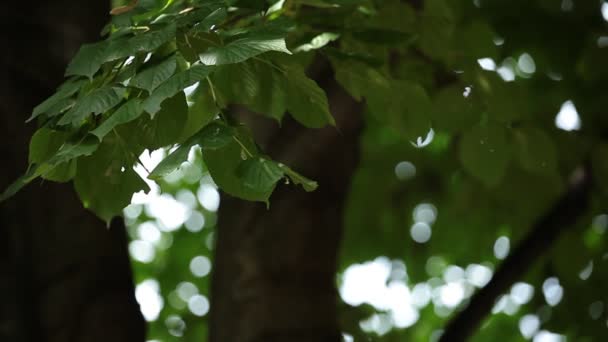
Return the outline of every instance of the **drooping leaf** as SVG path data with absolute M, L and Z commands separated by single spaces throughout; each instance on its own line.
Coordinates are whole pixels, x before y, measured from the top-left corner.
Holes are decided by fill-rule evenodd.
M 198 132 L 189 138 L 174 151 L 161 161 L 148 177 L 151 179 L 160 179 L 177 169 L 181 164 L 187 160 L 188 154 L 192 147 L 198 145 L 204 151 L 220 149 L 231 142 L 234 134 L 234 129 L 226 125 L 219 121 L 215 121 L 205 126 Z
M 8 199 L 14 195 L 22 189 L 26 185 L 30 182 L 36 171 L 35 168 L 29 168 L 27 172 L 12 183 L 9 186 L 0 196 L 0 203 Z
M 94 135 L 101 141 L 104 137 L 107 134 L 115 127 L 121 124 L 129 122 L 136 119 L 143 113 L 143 109 L 141 105 L 141 99 L 135 98 L 130 100 L 124 104 L 113 113 L 99 126 L 90 133 Z
M 153 117 L 161 108 L 161 104 L 164 100 L 173 96 L 187 87 L 192 85 L 204 79 L 213 71 L 212 67 L 200 65 L 195 65 L 189 69 L 174 75 L 155 89 L 149 97 L 143 102 L 144 109 Z
M 293 63 L 285 68 L 285 76 L 286 80 L 285 85 L 287 88 L 287 108 L 290 114 L 299 122 L 307 127 L 318 128 L 328 125 L 335 125 L 335 121 L 329 110 L 327 97 L 323 89 L 318 86 L 316 82 L 306 76 L 302 68 Z
M 187 99 L 192 102 L 188 109 L 188 117 L 181 137 L 179 141 L 183 141 L 190 137 L 217 117 L 219 110 L 216 105 L 208 82 L 202 81 L 195 90 L 193 94 Z
M 284 173 L 294 184 L 299 185 L 303 187 L 305 191 L 310 192 L 315 190 L 318 186 L 317 182 L 307 178 L 296 172 L 284 164 L 278 162 L 278 166 Z
M 226 10 L 226 3 L 223 1 L 209 1 L 199 5 L 199 7 L 178 18 L 178 26 L 194 25 L 197 30 L 208 30 L 212 25 L 216 25 L 226 18 L 227 13 Z
M 51 129 L 44 127 L 42 127 L 35 132 L 30 141 L 28 159 L 30 164 L 36 164 L 44 162 L 53 156 L 66 141 L 69 135 L 68 133 Z
M 77 92 L 88 82 L 85 80 L 77 80 L 71 79 L 66 82 L 60 86 L 57 90 L 57 92 L 41 103 L 34 108 L 32 115 L 28 118 L 26 122 L 29 122 L 40 115 L 46 113 L 50 111 L 55 112 L 54 108 L 57 106 L 61 107 L 65 107 L 64 100 Z
M 174 144 L 181 137 L 188 114 L 188 108 L 184 92 L 180 92 L 162 102 L 161 108 L 152 119 L 142 117 L 144 124 L 140 133 L 145 140 L 148 148 L 154 149 Z
M 487 123 L 489 124 L 477 125 L 463 135 L 460 145 L 460 159 L 465 170 L 485 184 L 490 187 L 497 185 L 502 180 L 511 157 L 511 152 L 507 138 L 507 130 L 502 126 L 495 123 Z
M 63 125 L 69 125 L 67 124 L 77 125 L 87 118 L 88 115 L 93 114 L 100 114 L 112 108 L 122 101 L 127 89 L 107 86 L 95 90 L 79 99 L 72 109 L 65 113 L 62 118 L 58 122 L 58 124 Z
M 270 65 L 271 61 L 250 60 L 242 63 L 227 65 L 219 67 L 217 71 L 212 77 L 213 83 L 220 101 L 221 105 L 234 104 L 241 104 L 246 106 L 253 111 L 280 121 L 286 111 L 287 101 L 287 94 L 285 90 L 285 76 Z M 234 80 L 240 80 L 235 83 Z
M 164 44 L 175 38 L 176 32 L 176 27 L 175 23 L 171 23 L 162 28 L 153 30 L 130 37 L 126 37 L 110 41 L 104 54 L 104 62 L 111 61 L 123 58 L 145 52 L 150 52 L 160 47 Z
M 106 41 L 90 44 L 86 44 L 82 46 L 69 64 L 64 75 L 69 76 L 76 75 L 81 76 L 85 76 L 90 79 L 99 69 L 105 60 L 105 55 L 109 42 Z
M 204 160 L 214 181 L 219 187 L 223 191 L 233 196 L 252 201 L 261 201 L 267 203 L 269 197 L 273 189 L 260 192 L 245 186 L 242 180 L 238 175 L 237 171 L 243 159 L 254 158 L 258 157 L 258 151 L 255 144 L 252 139 L 251 134 L 242 127 L 238 129 L 235 137 L 226 145 L 216 150 L 208 150 L 203 153 Z
M 100 69 L 103 63 L 120 59 L 135 55 L 139 53 L 150 52 L 158 48 L 169 41 L 175 38 L 176 30 L 176 26 L 174 22 L 160 29 L 153 30 L 133 36 L 126 36 L 97 43 L 83 45 L 68 66 L 66 72 L 66 76 L 75 75 L 81 75 L 90 78 Z
M 31 164 L 26 173 L 11 184 L 0 196 L 0 202 L 10 198 L 26 185 L 35 179 L 39 177 L 47 178 L 51 180 L 60 181 L 67 181 L 66 177 L 70 177 L 74 174 L 70 174 L 72 166 L 68 166 L 63 169 L 57 170 L 58 167 L 79 157 L 92 154 L 98 148 L 98 142 L 95 138 L 89 139 L 85 138 L 77 142 L 64 143 L 54 155 L 46 160 L 41 161 L 37 164 Z M 34 143 L 34 159 L 40 159 L 44 154 L 47 158 L 50 152 L 46 151 L 38 151 L 39 141 Z M 39 140 L 47 133 L 40 133 Z
M 284 175 L 282 168 L 275 162 L 263 157 L 252 157 L 241 162 L 237 169 L 237 174 L 244 186 L 255 192 L 263 193 L 272 192 L 277 183 Z
M 220 23 L 226 19 L 227 15 L 227 11 L 225 7 L 223 7 L 215 10 L 194 26 L 194 30 L 199 31 L 207 32 L 214 26 Z
M 150 93 L 174 74 L 177 66 L 177 63 L 174 54 L 159 64 L 140 72 L 129 81 L 129 86 L 131 86 L 146 90 Z
M 195 34 L 190 35 L 186 34 L 180 34 L 177 38 L 177 46 L 181 54 L 188 62 L 193 63 L 199 61 L 199 54 L 205 51 L 211 47 L 221 46 L 221 38 L 216 33 L 198 32 Z
M 287 49 L 284 38 L 278 37 L 271 35 L 269 36 L 261 35 L 257 37 L 253 34 L 252 36 L 239 39 L 231 42 L 224 46 L 210 48 L 205 52 L 201 53 L 199 56 L 201 62 L 206 65 L 218 65 L 236 63 L 242 62 L 248 59 L 269 51 L 276 51 L 288 54 L 292 53 Z
M 146 184 L 133 170 L 131 164 L 126 164 L 119 158 L 120 150 L 116 142 L 104 141 L 97 152 L 91 156 L 79 159 L 77 174 L 74 180 L 76 190 L 84 206 L 92 211 L 107 223 L 115 216 L 120 215 L 123 208 L 130 204 L 133 193 L 148 189 Z

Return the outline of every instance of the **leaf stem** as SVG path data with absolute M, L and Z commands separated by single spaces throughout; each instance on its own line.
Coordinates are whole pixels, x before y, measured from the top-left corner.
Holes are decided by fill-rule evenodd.
M 250 158 L 253 158 L 254 156 L 245 146 L 236 136 L 233 136 L 233 138 L 240 146 Z
M 269 61 L 262 58 L 260 58 L 256 56 L 254 56 L 253 59 L 257 60 L 266 64 L 270 66 L 283 74 L 287 74 L 287 71 L 281 68 L 275 64 Z

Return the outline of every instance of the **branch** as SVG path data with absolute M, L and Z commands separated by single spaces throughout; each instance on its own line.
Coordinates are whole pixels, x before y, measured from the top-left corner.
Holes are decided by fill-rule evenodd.
M 490 282 L 473 296 L 468 306 L 454 317 L 447 325 L 444 332 L 439 341 L 444 342 L 455 342 L 464 341 L 474 333 L 476 329 L 490 312 L 497 298 L 508 290 L 510 286 L 524 275 L 535 261 L 548 251 L 560 234 L 579 219 L 587 208 L 591 179 L 591 174 L 587 166 L 576 169 L 572 175 L 568 189 L 549 211 L 538 220 L 528 234 L 499 267 Z

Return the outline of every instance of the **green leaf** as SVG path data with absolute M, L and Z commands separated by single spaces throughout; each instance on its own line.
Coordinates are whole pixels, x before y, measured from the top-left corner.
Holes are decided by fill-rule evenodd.
M 146 90 L 151 94 L 154 89 L 155 89 L 174 74 L 177 66 L 175 55 L 172 55 L 164 61 L 143 71 L 140 72 L 129 81 L 129 86 L 131 86 Z
M 150 96 L 145 100 L 143 105 L 145 110 L 153 117 L 161 108 L 161 104 L 164 100 L 173 96 L 184 89 L 204 79 L 213 71 L 212 67 L 200 65 L 195 65 L 189 69 L 174 75 L 154 90 Z
M 141 99 L 135 98 L 130 100 L 124 104 L 119 108 L 99 126 L 90 133 L 95 135 L 101 142 L 104 137 L 107 134 L 114 128 L 119 125 L 132 121 L 136 119 L 143 113 L 143 109 L 141 103 Z
M 544 174 L 555 172 L 557 167 L 557 152 L 554 144 L 549 136 L 545 132 L 538 128 L 532 127 L 523 127 L 513 130 L 515 146 L 515 154 L 516 158 L 522 167 L 527 171 Z
M 91 156 L 83 158 L 79 160 L 77 173 L 74 180 L 76 190 L 84 206 L 89 209 L 106 222 L 109 223 L 112 218 L 121 214 L 123 208 L 130 204 L 133 193 L 148 189 L 146 184 L 133 170 L 131 164 L 126 164 L 117 157 L 120 153 L 120 149 L 115 143 L 104 141 L 97 152 Z
M 193 63 L 199 61 L 199 54 L 205 51 L 211 47 L 220 46 L 221 44 L 221 39 L 219 35 L 212 33 L 201 32 L 194 35 L 180 34 L 177 38 L 177 46 L 181 54 L 188 62 Z
M 263 193 L 272 192 L 277 183 L 284 175 L 282 168 L 274 161 L 261 157 L 253 157 L 241 162 L 237 169 L 237 174 L 243 183 L 244 186 L 258 193 Z
M 111 40 L 106 49 L 104 56 L 104 62 L 112 61 L 130 56 L 133 56 L 139 53 L 151 52 L 166 43 L 175 38 L 176 32 L 176 23 L 171 23 L 162 28 L 149 31 L 142 34 L 138 34 L 134 36 Z
M 86 44 L 82 46 L 69 64 L 64 75 L 69 76 L 74 75 L 85 76 L 91 79 L 93 75 L 97 72 L 105 61 L 105 56 L 106 50 L 109 44 L 109 40 L 91 44 Z
M 64 143 L 55 155 L 37 165 L 30 165 L 27 172 L 10 185 L 0 196 L 0 202 L 5 200 L 11 197 L 26 185 L 36 178 L 41 176 L 50 180 L 67 181 L 64 177 L 70 176 L 70 166 L 65 169 L 56 170 L 56 168 L 62 164 L 82 156 L 90 155 L 97 149 L 98 143 L 95 138 L 89 139 L 86 137 L 80 141 L 75 143 Z M 43 156 L 48 156 L 51 152 L 39 150 L 39 143 L 41 143 L 47 133 L 40 133 L 39 141 L 34 142 L 34 157 L 29 157 L 37 160 Z
M 276 119 L 280 121 L 286 111 L 287 101 L 287 95 L 285 91 L 285 79 L 283 75 L 270 65 L 271 61 L 259 60 L 250 60 L 242 63 L 227 65 L 219 67 L 212 77 L 213 85 L 215 89 L 221 105 L 234 104 L 241 104 L 246 106 L 253 111 Z
M 77 125 L 87 118 L 91 113 L 96 114 L 101 114 L 114 107 L 122 101 L 127 89 L 115 87 L 103 87 L 94 90 L 77 101 L 73 108 L 64 114 L 62 118 L 58 122 L 59 125 L 66 125 L 68 124 Z
M 507 138 L 507 131 L 503 126 L 493 123 L 489 123 L 484 125 L 477 125 L 463 135 L 460 147 L 460 159 L 465 169 L 472 175 L 490 187 L 498 185 L 505 174 L 506 169 L 511 157 L 511 152 Z
M 235 40 L 222 47 L 213 47 L 202 53 L 199 56 L 201 62 L 206 65 L 218 65 L 236 63 L 242 62 L 250 58 L 269 51 L 276 51 L 291 54 L 291 52 L 286 48 L 285 39 L 273 36 L 266 36 L 262 35 L 259 37 L 253 36 Z
M 62 145 L 55 155 L 48 160 L 45 164 L 48 164 L 52 166 L 55 166 L 60 164 L 77 158 L 83 156 L 89 156 L 98 149 L 99 143 L 95 137 L 87 136 L 76 142 L 69 142 Z
M 73 179 L 76 174 L 77 168 L 77 161 L 78 160 L 74 159 L 56 166 L 52 169 L 41 175 L 42 178 L 50 181 L 57 182 L 67 182 Z
M 252 201 L 261 201 L 267 203 L 268 199 L 272 192 L 272 188 L 261 192 L 252 189 L 244 185 L 242 179 L 238 176 L 237 171 L 242 161 L 248 158 L 256 158 L 258 151 L 250 133 L 241 126 L 237 132 L 235 138 L 223 147 L 216 150 L 212 150 L 204 151 L 203 157 L 212 178 L 221 190 L 233 196 Z
M 178 92 L 177 94 L 161 103 L 161 108 L 150 121 L 147 117 L 143 120 L 146 120 L 141 132 L 142 136 L 145 137 L 147 147 L 153 149 L 171 145 L 177 143 L 182 134 L 188 115 L 188 108 L 184 92 Z
M 196 133 L 199 130 L 205 126 L 218 116 L 219 110 L 214 101 L 209 82 L 202 81 L 188 100 L 192 102 L 188 110 L 188 116 L 182 136 L 179 140 L 180 142 L 185 140 Z
M 287 108 L 290 114 L 299 122 L 307 127 L 318 128 L 328 125 L 335 125 L 335 121 L 329 110 L 327 97 L 324 91 L 318 86 L 316 82 L 306 76 L 302 68 L 294 64 L 286 68 L 286 80 L 285 85 L 287 88 Z
M 281 163 L 278 163 L 279 168 L 283 171 L 285 175 L 289 177 L 294 184 L 299 185 L 303 187 L 305 191 L 310 192 L 315 190 L 318 186 L 317 182 L 307 178 L 296 172 L 287 166 Z
M 103 63 L 135 55 L 139 53 L 150 52 L 158 48 L 169 41 L 175 38 L 176 32 L 176 24 L 172 23 L 162 28 L 154 30 L 128 37 L 126 36 L 97 43 L 83 45 L 68 66 L 66 72 L 66 76 L 75 75 L 87 76 L 90 80 L 94 74 L 100 69 Z
M 194 30 L 199 31 L 207 32 L 215 25 L 219 24 L 226 19 L 227 15 L 227 11 L 225 7 L 217 9 L 211 13 L 206 17 L 194 26 Z
M 67 81 L 58 88 L 56 93 L 55 93 L 47 99 L 35 107 L 31 116 L 27 120 L 26 122 L 29 122 L 40 115 L 51 111 L 55 112 L 54 108 L 58 106 L 64 108 L 65 106 L 65 100 L 80 90 L 87 82 L 87 80 L 76 80 L 72 79 Z
M 35 174 L 36 170 L 35 168 L 29 168 L 27 172 L 12 183 L 9 186 L 0 196 L 0 202 L 2 202 L 16 194 L 20 190 L 31 181 Z
M 30 141 L 29 150 L 29 155 L 28 159 L 30 164 L 37 164 L 48 160 L 54 155 L 65 142 L 69 135 L 65 132 L 53 130 L 45 127 L 42 127 L 35 132 Z
M 202 7 L 187 13 L 186 15 L 178 19 L 178 27 L 194 24 L 195 30 L 207 31 L 214 25 L 218 24 L 226 18 L 227 14 L 225 1 L 211 1 L 200 5 L 202 5 Z
M 231 142 L 234 134 L 234 129 L 226 125 L 219 121 L 215 121 L 204 127 L 198 132 L 189 138 L 174 151 L 160 162 L 154 170 L 150 174 L 147 178 L 154 179 L 160 179 L 180 167 L 181 164 L 187 160 L 188 154 L 192 147 L 198 145 L 205 151 L 219 149 Z

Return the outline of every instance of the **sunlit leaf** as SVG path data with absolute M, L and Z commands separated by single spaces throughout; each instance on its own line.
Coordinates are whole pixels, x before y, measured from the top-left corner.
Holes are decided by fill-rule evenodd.
M 199 55 L 201 62 L 206 65 L 220 65 L 225 64 L 238 63 L 266 52 L 275 51 L 292 54 L 286 47 L 284 38 L 260 36 L 261 37 L 251 36 L 233 41 L 222 47 L 213 47 L 204 52 Z

